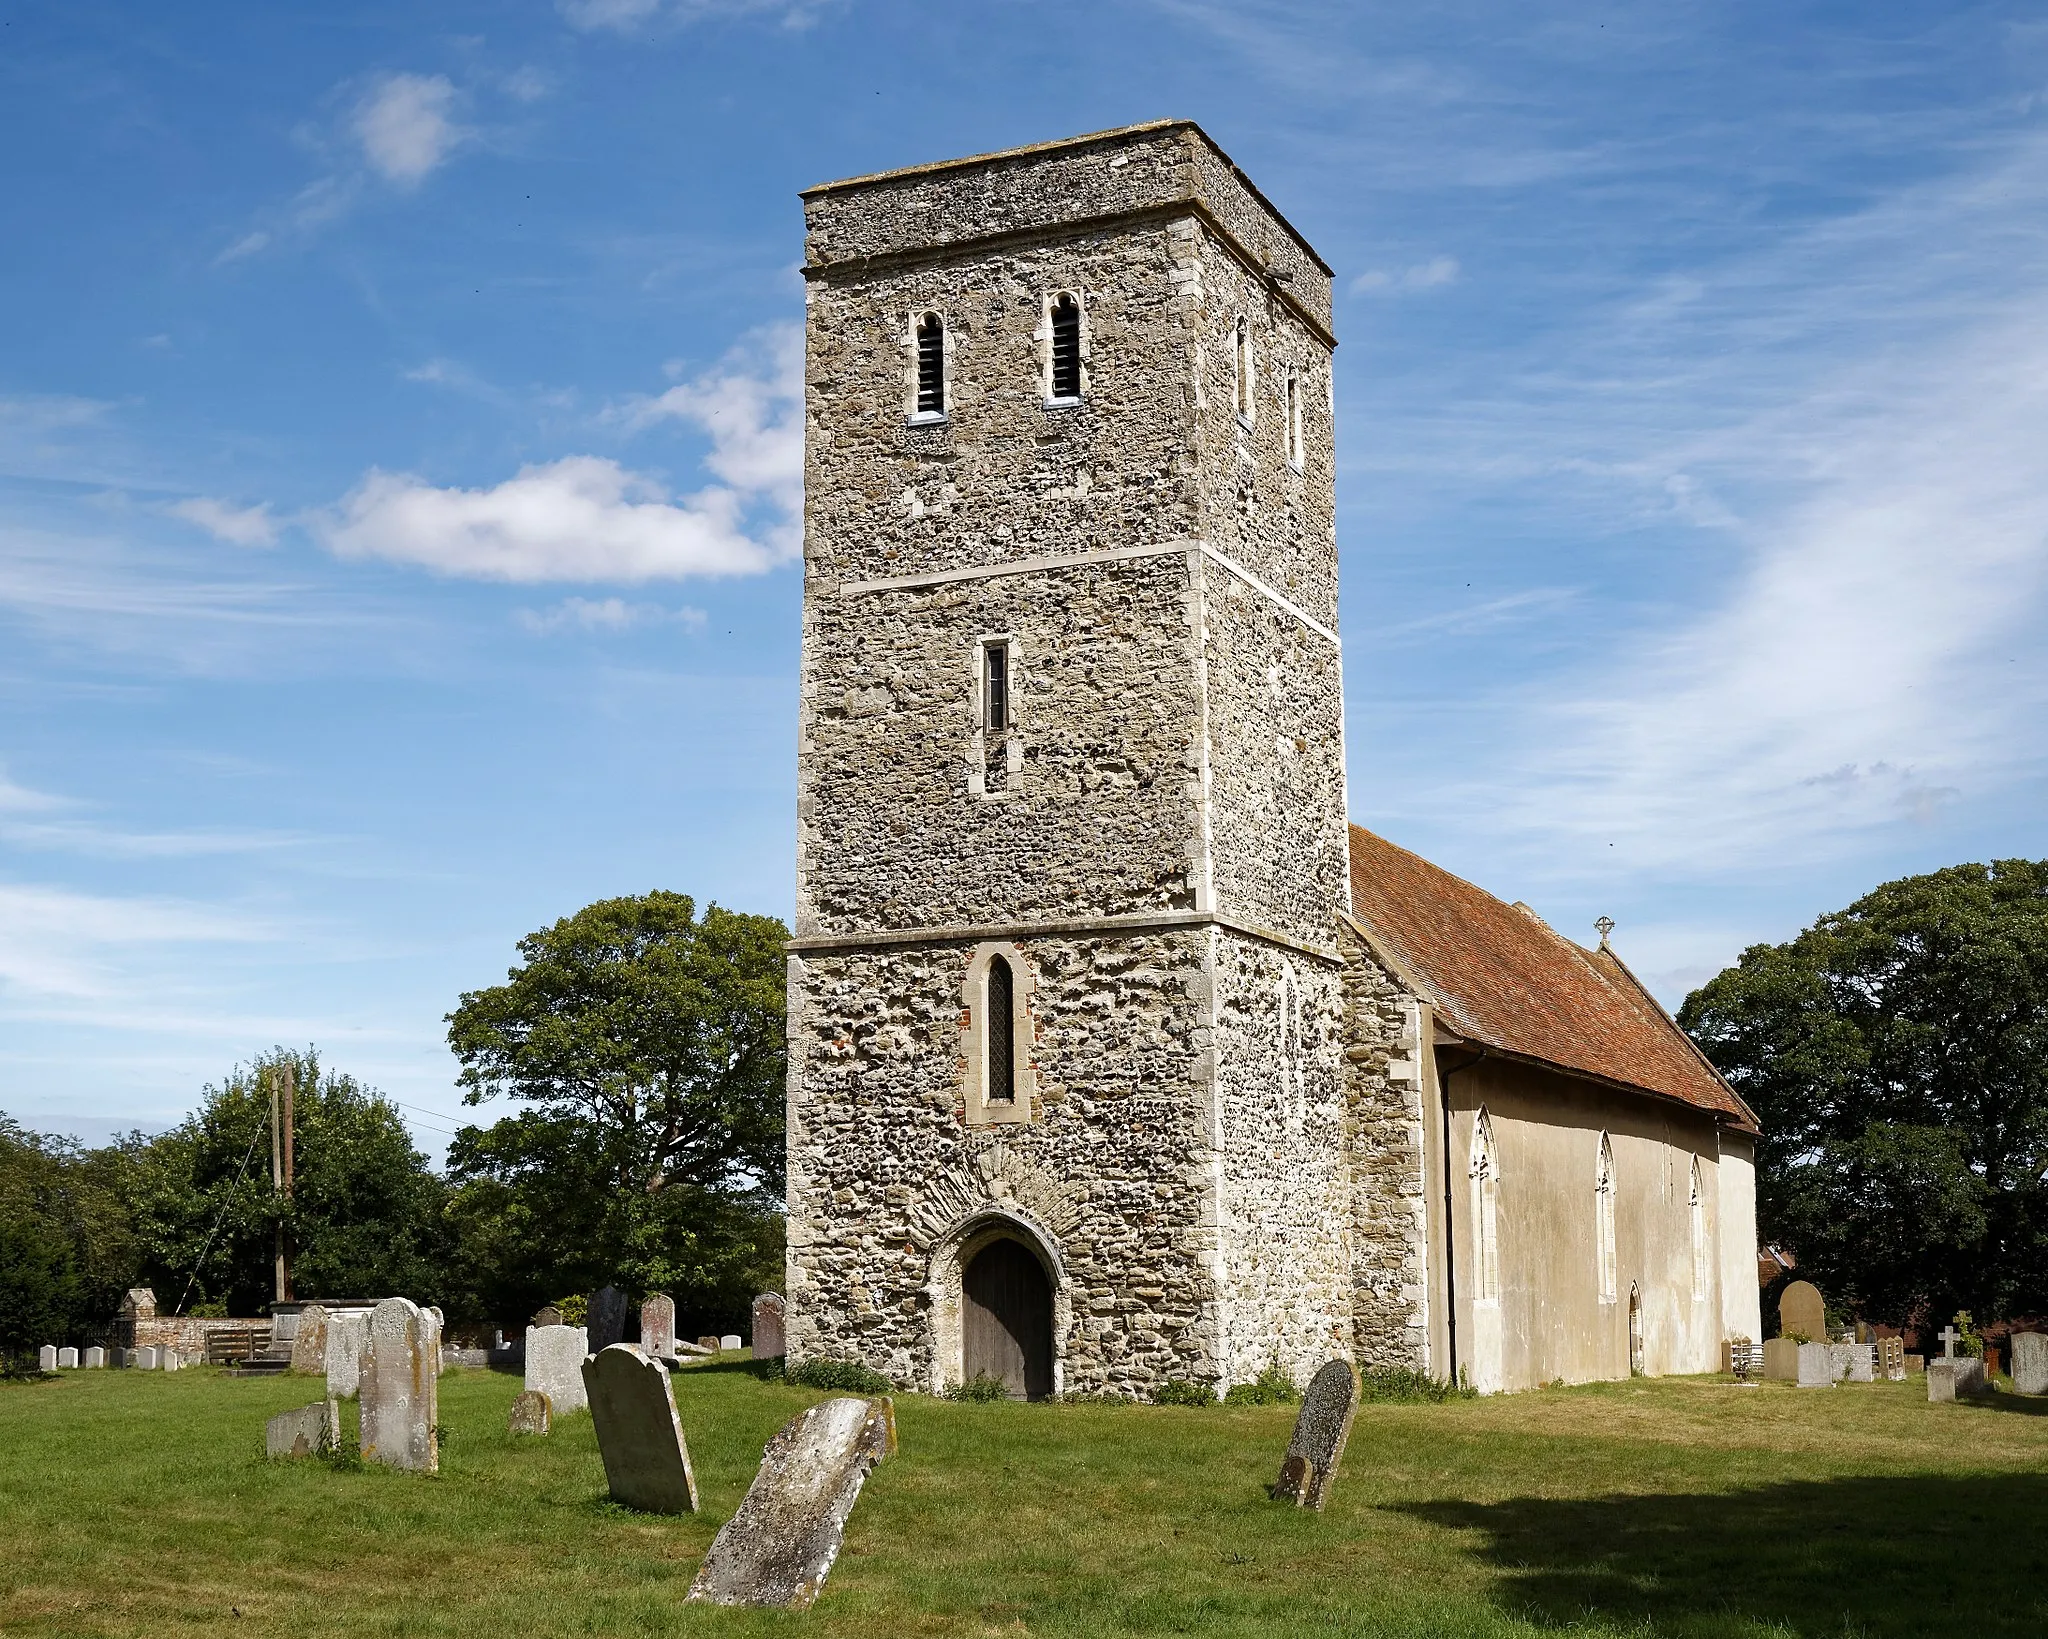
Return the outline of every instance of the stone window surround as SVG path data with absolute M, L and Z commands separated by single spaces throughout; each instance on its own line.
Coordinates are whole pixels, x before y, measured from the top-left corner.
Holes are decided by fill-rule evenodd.
M 1709 1295 L 1708 1238 L 1706 1230 L 1704 1182 L 1699 1157 L 1694 1155 L 1691 1162 L 1689 1199 L 1688 1203 L 1692 1260 L 1692 1295 L 1695 1302 L 1705 1301 Z
M 926 303 L 908 310 L 902 343 L 907 363 L 904 402 L 905 425 L 918 426 L 937 426 L 949 422 L 954 369 L 954 328 L 944 310 Z M 938 412 L 925 412 L 918 409 L 919 380 L 918 329 L 927 317 L 937 317 L 941 327 L 941 397 L 945 408 Z
M 987 940 L 972 952 L 963 984 L 960 1022 L 964 1118 L 969 1128 L 1028 1123 L 1036 1114 L 1035 1024 L 1031 1006 L 1035 973 L 1023 950 L 1011 940 Z M 1009 963 L 1012 977 L 1012 1034 L 1016 1096 L 1011 1102 L 991 1101 L 987 1096 L 987 981 L 990 962 L 999 955 Z
M 1298 474 L 1305 470 L 1305 449 L 1301 398 L 1302 394 L 1299 367 L 1290 364 L 1286 369 L 1284 384 L 1286 454 L 1287 465 Z
M 1595 1247 L 1598 1300 L 1603 1303 L 1618 1303 L 1618 1251 L 1616 1237 L 1616 1189 L 1613 1153 L 1609 1133 L 1601 1131 L 1596 1149 L 1595 1198 Z
M 1255 426 L 1257 375 L 1252 328 L 1248 314 L 1239 313 L 1234 319 L 1230 335 L 1231 358 L 1233 375 L 1233 408 L 1238 425 L 1247 432 Z
M 1017 794 L 1024 765 L 1024 741 L 1018 728 L 1020 643 L 1015 632 L 992 632 L 979 635 L 973 643 L 970 660 L 970 697 L 973 726 L 967 751 L 967 784 L 970 794 L 981 801 L 1005 802 Z M 986 652 L 998 646 L 1005 651 L 1006 725 L 1003 731 L 1006 774 L 1003 789 L 992 792 L 986 789 L 987 746 Z
M 1498 1243 L 1498 1201 L 1499 1161 L 1489 1113 L 1482 1104 L 1474 1120 L 1468 1176 L 1472 1182 L 1474 1307 L 1498 1308 L 1501 1294 L 1500 1261 Z
M 1040 324 L 1034 338 L 1037 343 L 1044 401 L 1047 410 L 1062 410 L 1078 407 L 1086 401 L 1090 384 L 1091 336 L 1089 307 L 1081 291 L 1071 287 L 1060 287 L 1047 292 L 1042 299 Z M 1062 296 L 1073 299 L 1079 314 L 1080 395 L 1073 397 L 1055 397 L 1052 391 L 1053 307 Z
M 926 1291 L 932 1343 L 930 1392 L 937 1393 L 964 1381 L 964 1270 L 975 1256 L 993 1242 L 1005 1239 L 1017 1242 L 1033 1255 L 1044 1269 L 1052 1295 L 1052 1390 L 1055 1398 L 1065 1389 L 1068 1340 L 1073 1326 L 1072 1287 L 1058 1253 L 1056 1239 L 1021 1207 L 1010 1201 L 978 1208 L 940 1237 L 932 1249 Z

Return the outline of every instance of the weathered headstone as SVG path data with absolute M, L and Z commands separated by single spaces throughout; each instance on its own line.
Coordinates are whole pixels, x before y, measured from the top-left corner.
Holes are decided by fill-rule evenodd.
M 1825 1343 L 1802 1343 L 1797 1345 L 1797 1364 L 1796 1387 L 1803 1388 L 1832 1386 L 1837 1377 L 1836 1362 L 1833 1346 Z
M 720 1337 L 713 1335 L 705 1335 L 697 1338 L 697 1347 L 707 1353 L 714 1353 L 719 1352 L 721 1346 Z
M 299 1312 L 292 1346 L 290 1370 L 297 1373 L 322 1374 L 326 1372 L 326 1354 L 328 1319 L 326 1308 L 319 1305 L 308 1305 Z
M 1877 1379 L 1877 1348 L 1871 1343 L 1852 1343 L 1834 1346 L 1839 1350 L 1848 1350 L 1845 1380 L 1856 1383 L 1870 1383 Z
M 588 1352 L 594 1355 L 606 1348 L 623 1341 L 627 1311 L 626 1296 L 615 1287 L 607 1285 L 588 1296 L 586 1325 Z
M 526 1336 L 524 1387 L 545 1392 L 556 1415 L 586 1408 L 588 1403 L 581 1370 L 583 1361 L 589 1353 L 585 1328 L 561 1326 L 529 1328 Z
M 1334 1481 L 1349 1434 L 1360 1391 L 1357 1369 L 1348 1361 L 1340 1359 L 1329 1361 L 1316 1372 L 1304 1395 L 1278 1481 L 1269 1492 L 1274 1498 L 1320 1511 Z
M 140 1370 L 157 1370 L 161 1363 L 161 1350 L 153 1346 L 143 1346 L 136 1351 L 136 1365 Z
M 549 1396 L 540 1390 L 526 1389 L 514 1398 L 509 1415 L 508 1431 L 513 1434 L 547 1435 L 551 1430 L 552 1410 Z
M 1987 1390 L 1983 1362 L 1979 1357 L 1952 1357 L 1929 1362 L 1927 1368 L 1928 1399 L 1932 1403 L 1951 1402 L 1959 1398 L 1972 1397 L 1982 1394 Z
M 2010 1338 L 2012 1386 L 2015 1392 L 2030 1395 L 2048 1395 L 2048 1333 L 2013 1333 Z
M 439 1333 L 432 1317 L 407 1298 L 390 1298 L 379 1303 L 370 1316 L 369 1338 L 360 1385 L 360 1442 L 362 1459 L 417 1472 L 435 1472 L 438 1468 L 438 1417 Z
M 649 1355 L 663 1360 L 675 1357 L 675 1305 L 671 1296 L 658 1293 L 646 1298 L 641 1307 L 641 1348 Z
M 1801 1280 L 1793 1282 L 1784 1289 L 1779 1301 L 1780 1335 L 1794 1337 L 1795 1341 L 1826 1342 L 1828 1337 L 1825 1314 L 1825 1304 L 1819 1291 L 1812 1283 Z
M 266 1429 L 266 1451 L 269 1458 L 294 1458 L 312 1456 L 335 1445 L 338 1410 L 335 1402 L 323 1400 L 297 1409 L 284 1412 L 269 1418 Z
M 1763 1374 L 1767 1379 L 1796 1382 L 1799 1376 L 1799 1350 L 1801 1346 L 1788 1337 L 1781 1337 L 1766 1340 L 1763 1346 Z
M 1908 1353 L 1904 1355 L 1905 1368 L 1908 1374 L 1919 1374 L 1924 1372 L 1926 1363 L 1925 1356 L 1919 1353 Z
M 327 1325 L 327 1341 L 324 1358 L 329 1399 L 344 1399 L 358 1396 L 364 1357 L 368 1344 L 370 1315 L 361 1313 L 330 1316 Z
M 46 1372 L 56 1371 L 58 1365 L 59 1351 L 57 1347 L 52 1345 L 43 1345 L 38 1350 L 38 1365 L 40 1370 Z
M 811 1407 L 789 1422 L 765 1448 L 763 1461 L 741 1505 L 716 1536 L 688 1593 L 688 1600 L 720 1604 L 803 1609 L 813 1604 L 842 1545 L 844 1528 L 868 1472 L 895 1449 L 893 1404 L 885 1398 L 871 1401 L 836 1396 Z
M 786 1302 L 780 1293 L 762 1293 L 753 1300 L 751 1320 L 751 1356 L 758 1361 L 786 1356 Z
M 82 1367 L 92 1369 L 105 1368 L 107 1357 L 105 1347 L 97 1346 L 90 1346 L 84 1351 L 81 1363 Z
M 182 1369 L 183 1362 L 178 1352 L 174 1349 L 166 1349 L 163 1355 L 161 1369 L 166 1372 L 175 1372 Z
M 668 1368 L 633 1344 L 612 1344 L 583 1362 L 581 1370 L 612 1500 L 644 1512 L 670 1514 L 696 1511 L 698 1504 L 696 1485 L 672 1392 Z
M 57 1355 L 57 1365 L 59 1369 L 76 1369 L 79 1364 L 79 1352 L 75 1346 L 65 1346 L 59 1348 Z
M 554 1304 L 544 1305 L 531 1319 L 529 1325 L 534 1328 L 558 1326 L 564 1324 L 560 1311 Z

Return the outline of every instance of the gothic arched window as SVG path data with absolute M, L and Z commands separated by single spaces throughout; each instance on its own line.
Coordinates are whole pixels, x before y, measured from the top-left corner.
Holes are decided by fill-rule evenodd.
M 1077 400 L 1082 396 L 1081 309 L 1078 299 L 1070 293 L 1061 293 L 1052 301 L 1049 396 L 1053 400 Z
M 1501 1285 L 1498 1239 L 1498 1159 L 1488 1113 L 1482 1107 L 1474 1124 L 1469 1173 L 1472 1184 L 1474 1223 L 1473 1248 L 1474 1302 L 1493 1303 L 1500 1299 Z
M 1691 1167 L 1689 1209 L 1693 1279 L 1693 1297 L 1697 1301 L 1708 1297 L 1709 1269 L 1703 1180 L 1699 1159 L 1694 1157 Z
M 945 325 L 938 313 L 928 312 L 918 320 L 915 333 L 916 349 L 916 413 L 920 415 L 943 415 L 946 410 L 945 375 Z
M 1010 961 L 999 955 L 990 959 L 985 980 L 986 1010 L 985 1064 L 986 1068 L 985 1099 L 992 1104 L 1014 1105 L 1016 1098 L 1016 1064 L 1014 1018 L 1015 986 Z
M 1618 1263 L 1616 1239 L 1615 1201 L 1616 1188 L 1612 1147 L 1608 1134 L 1602 1133 L 1599 1138 L 1596 1166 L 1595 1192 L 1596 1236 L 1596 1270 L 1599 1299 L 1605 1302 L 1616 1301 L 1618 1294 Z

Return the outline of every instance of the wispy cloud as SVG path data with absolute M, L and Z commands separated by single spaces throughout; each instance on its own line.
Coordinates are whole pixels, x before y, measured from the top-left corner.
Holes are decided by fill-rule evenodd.
M 1437 289 L 1455 282 L 1461 275 L 1460 263 L 1450 256 L 1438 256 L 1397 270 L 1370 269 L 1360 273 L 1350 282 L 1349 289 L 1352 296 L 1394 296 Z
M 594 600 L 572 597 L 546 610 L 520 609 L 514 615 L 519 624 L 533 633 L 549 634 L 565 630 L 598 631 L 619 631 L 652 624 L 677 623 L 694 632 L 702 630 L 709 618 L 704 610 L 687 606 L 672 609 L 657 604 L 628 602 L 617 597 Z
M 458 93 L 447 76 L 392 72 L 376 81 L 357 104 L 351 127 L 370 166 L 386 180 L 404 187 L 414 187 L 439 166 L 468 134 L 453 118 Z
M 173 515 L 195 524 L 220 540 L 244 547 L 267 547 L 276 543 L 277 525 L 268 503 L 242 508 L 210 497 L 193 497 L 172 504 L 166 509 Z
M 674 23 L 687 23 L 715 17 L 762 16 L 793 29 L 807 27 L 839 0 L 559 0 L 560 13 L 573 28 L 631 32 L 658 20 Z
M 108 957 L 123 948 L 269 942 L 281 937 L 279 930 L 258 918 L 168 898 L 95 896 L 49 886 L 0 883 L 0 989 L 32 994 L 86 998 L 111 994 L 117 988 Z

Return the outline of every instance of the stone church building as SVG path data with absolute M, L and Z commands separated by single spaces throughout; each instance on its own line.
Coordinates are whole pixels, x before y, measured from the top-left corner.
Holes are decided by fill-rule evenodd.
M 1333 1353 L 1508 1390 L 1548 1381 L 1717 1370 L 1724 1338 L 1757 1335 L 1752 1116 L 1606 946 L 1588 949 L 1348 820 L 1334 500 L 1331 269 L 1199 128 L 1178 120 L 829 184 L 808 191 L 805 523 L 797 915 L 789 982 L 789 1356 L 856 1360 L 925 1391 L 988 1374 L 1033 1397 L 1073 1390 L 1144 1394 L 1175 1378 L 1227 1388 L 1276 1362 L 1301 1380 Z

